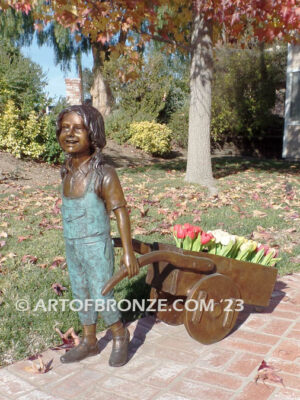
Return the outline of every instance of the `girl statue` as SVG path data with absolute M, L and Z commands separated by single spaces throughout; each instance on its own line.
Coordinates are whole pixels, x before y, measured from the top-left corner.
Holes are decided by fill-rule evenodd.
M 110 224 L 109 215 L 112 210 L 116 217 L 123 248 L 123 256 L 122 260 L 128 271 L 128 276 L 132 277 L 138 273 L 138 264 L 133 251 L 129 217 L 123 192 L 116 172 L 114 168 L 104 163 L 102 154 L 102 150 L 106 143 L 104 123 L 102 116 L 96 109 L 89 105 L 76 105 L 65 108 L 59 115 L 57 121 L 57 138 L 60 145 L 66 154 L 66 160 L 61 170 L 63 186 L 62 206 L 63 231 L 66 250 L 66 257 L 73 295 L 74 299 L 80 300 L 81 309 L 78 314 L 83 327 L 83 337 L 78 345 L 60 357 L 63 363 L 75 362 L 98 353 L 96 334 L 96 325 L 98 314 L 96 305 L 100 298 L 104 305 L 101 316 L 112 332 L 113 338 L 113 346 L 109 362 L 110 366 L 121 366 L 127 362 L 128 354 L 129 332 L 122 324 L 119 311 L 116 307 L 112 307 L 108 300 L 113 299 L 113 292 L 103 298 L 101 291 L 104 284 L 112 276 L 114 267 L 114 257 L 112 240 L 110 234 Z

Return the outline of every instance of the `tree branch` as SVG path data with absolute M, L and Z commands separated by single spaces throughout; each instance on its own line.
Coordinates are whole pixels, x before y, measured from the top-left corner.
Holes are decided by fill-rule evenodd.
M 165 38 L 157 34 L 154 34 L 142 32 L 138 29 L 133 27 L 131 29 L 138 33 L 138 34 L 147 36 L 154 40 L 172 45 L 172 46 L 181 48 L 189 52 L 191 51 L 191 46 L 186 45 L 182 43 L 179 43 L 174 40 Z

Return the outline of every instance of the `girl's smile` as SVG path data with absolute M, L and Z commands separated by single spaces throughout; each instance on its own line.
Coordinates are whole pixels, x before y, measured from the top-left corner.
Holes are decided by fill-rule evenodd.
M 80 156 L 91 155 L 91 146 L 88 132 L 84 124 L 82 118 L 78 114 L 74 112 L 69 112 L 71 113 L 66 113 L 63 117 L 61 125 L 61 131 L 59 137 L 59 143 L 63 150 L 68 153 L 74 155 Z

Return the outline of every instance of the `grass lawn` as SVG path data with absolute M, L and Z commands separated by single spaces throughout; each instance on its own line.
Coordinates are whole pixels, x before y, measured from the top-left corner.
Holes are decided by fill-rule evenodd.
M 151 243 L 156 241 L 174 243 L 170 229 L 174 224 L 187 222 L 199 225 L 206 231 L 219 228 L 279 248 L 281 260 L 277 265 L 280 275 L 300 270 L 300 235 L 299 231 L 300 211 L 300 164 L 280 161 L 262 161 L 233 158 L 219 158 L 213 160 L 214 174 L 218 182 L 219 198 L 209 199 L 206 190 L 196 185 L 187 184 L 183 182 L 185 166 L 182 162 L 170 161 L 150 167 L 119 170 L 119 174 L 127 200 L 131 216 L 133 237 Z M 58 306 L 56 311 L 47 312 L 37 305 L 39 298 L 47 305 L 49 299 L 72 299 L 67 269 L 64 260 L 64 248 L 59 209 L 59 187 L 48 187 L 31 191 L 21 191 L 12 195 L 0 195 L 0 316 L 2 323 L 0 327 L 0 366 L 32 355 L 60 342 L 55 326 L 64 331 L 73 326 L 77 332 L 81 329 L 77 314 L 66 307 L 65 312 Z M 115 293 L 116 299 L 148 296 L 149 289 L 144 282 L 145 268 L 130 282 L 126 279 L 117 286 Z M 29 304 L 29 309 L 25 311 L 16 311 L 16 303 L 24 298 Z M 59 297 L 51 286 L 57 282 L 66 288 Z M 112 236 L 117 236 L 116 222 L 112 217 Z M 137 318 L 139 315 L 126 314 L 125 319 Z M 116 249 L 116 265 L 118 265 L 120 250 Z M 99 319 L 99 330 L 105 328 Z

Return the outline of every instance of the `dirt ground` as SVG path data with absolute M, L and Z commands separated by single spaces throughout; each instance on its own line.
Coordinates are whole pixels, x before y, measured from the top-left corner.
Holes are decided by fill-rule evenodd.
M 59 184 L 60 182 L 60 167 L 50 165 L 46 163 L 18 159 L 8 153 L 0 152 L 0 193 L 7 193 L 14 192 L 21 188 L 31 188 Z M 162 162 L 167 160 L 157 157 L 153 157 L 129 145 L 119 145 L 111 140 L 108 140 L 107 144 L 103 151 L 107 163 L 117 168 L 144 166 Z M 177 150 L 172 153 L 172 158 L 185 158 L 185 154 L 181 150 Z

